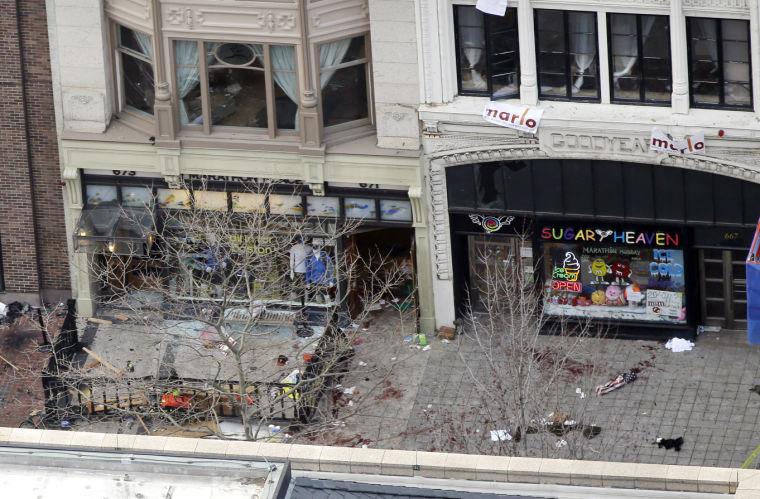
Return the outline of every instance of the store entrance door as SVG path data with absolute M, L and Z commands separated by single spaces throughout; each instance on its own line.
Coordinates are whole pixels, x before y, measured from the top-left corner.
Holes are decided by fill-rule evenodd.
M 519 271 L 520 239 L 516 237 L 502 237 L 470 235 L 468 239 L 469 271 L 469 288 L 470 298 L 473 308 L 477 309 L 482 308 L 481 297 L 487 292 L 489 276 L 502 275 L 500 271 L 505 270 L 509 276 Z M 501 266 L 506 266 L 506 269 Z
M 746 317 L 747 303 L 746 287 L 745 250 L 713 249 L 699 249 L 700 287 L 702 316 L 703 324 L 708 325 L 720 326 L 727 329 L 746 329 L 747 325 Z

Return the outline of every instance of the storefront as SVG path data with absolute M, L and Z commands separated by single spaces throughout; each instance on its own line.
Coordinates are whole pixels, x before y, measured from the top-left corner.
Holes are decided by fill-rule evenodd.
M 745 328 L 742 318 L 747 303 L 741 250 L 751 239 L 751 231 L 760 212 L 760 185 L 725 176 L 669 167 L 609 161 L 573 160 L 534 160 L 475 164 L 447 167 L 446 176 L 455 302 L 460 312 L 467 292 L 477 301 L 475 279 L 485 254 L 503 261 L 514 261 L 542 287 L 546 313 L 550 316 L 601 321 L 633 334 L 666 334 L 675 330 L 693 330 L 699 324 L 713 324 L 728 328 Z
M 115 293 L 149 291 L 159 280 L 170 289 L 173 297 L 190 301 L 218 300 L 225 290 L 220 289 L 229 267 L 222 255 L 259 254 L 267 261 L 265 273 L 259 265 L 256 276 L 245 276 L 246 286 L 234 289 L 242 302 L 252 295 L 278 306 L 327 308 L 334 306 L 350 284 L 343 281 L 339 265 L 348 238 L 337 237 L 341 223 L 362 234 L 349 236 L 353 249 L 367 251 L 362 242 L 375 232 L 386 233 L 380 239 L 400 236 L 413 242 L 412 207 L 406 191 L 388 186 L 363 187 L 358 184 L 328 185 L 324 196 L 315 196 L 306 184 L 290 181 L 265 182 L 255 178 L 194 176 L 185 178 L 182 188 L 168 185 L 162 177 L 138 172 L 116 172 L 84 171 L 81 177 L 83 208 L 74 236 L 75 249 L 89 254 L 101 272 L 94 272 L 94 287 L 102 302 Z M 218 219 L 230 222 L 225 251 L 217 251 L 201 236 L 189 237 L 181 221 L 197 211 L 225 214 Z M 245 217 L 258 217 L 280 221 L 260 233 L 252 233 Z M 413 243 L 392 250 L 414 261 Z M 175 258 L 168 258 L 165 252 L 167 236 L 183 241 L 172 245 Z

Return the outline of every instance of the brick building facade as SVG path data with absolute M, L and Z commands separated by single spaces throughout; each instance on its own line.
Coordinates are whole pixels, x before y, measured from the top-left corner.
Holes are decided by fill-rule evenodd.
M 3 291 L 0 295 L 0 301 L 6 302 L 17 299 L 35 302 L 41 297 L 56 300 L 67 294 L 70 287 L 63 204 L 60 178 L 45 4 L 44 0 L 0 0 L 0 100 L 3 109 L 0 119 L 0 235 Z

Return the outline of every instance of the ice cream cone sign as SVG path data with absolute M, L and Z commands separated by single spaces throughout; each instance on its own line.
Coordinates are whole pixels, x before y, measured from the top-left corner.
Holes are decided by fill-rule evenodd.
M 578 261 L 576 256 L 571 252 L 566 252 L 565 257 L 563 262 L 563 266 L 565 270 L 566 279 L 569 281 L 577 281 L 580 269 L 580 265 Z

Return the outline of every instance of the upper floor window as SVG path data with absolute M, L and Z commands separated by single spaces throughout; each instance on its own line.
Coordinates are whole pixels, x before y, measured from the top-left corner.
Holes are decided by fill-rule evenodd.
M 153 60 L 153 49 L 150 35 L 118 25 L 116 26 L 119 92 L 121 109 L 130 109 L 153 115 L 155 89 L 154 85 Z
M 208 133 L 212 126 L 258 129 L 273 137 L 280 131 L 297 130 L 298 102 L 299 93 L 294 46 L 255 44 L 239 42 L 211 42 L 182 40 L 175 42 L 176 91 L 181 125 L 200 126 Z
M 686 19 L 689 44 L 689 66 L 691 89 L 691 99 L 693 107 L 752 108 L 752 89 L 750 63 L 749 22 L 744 20 L 701 18 L 691 18 Z
M 613 101 L 626 102 L 634 101 L 638 102 L 670 104 L 672 90 L 671 81 L 671 65 L 669 27 L 669 18 L 665 15 L 609 14 L 608 23 L 610 54 L 611 96 Z
M 369 119 L 369 62 L 366 39 L 365 35 L 321 44 L 318 48 L 320 73 L 319 77 L 322 103 L 323 125 L 327 127 Z
M 576 100 L 599 100 L 599 92 L 596 13 L 558 10 L 535 10 L 537 49 L 537 68 L 539 91 L 540 97 Z
M 455 6 L 454 16 L 459 95 L 487 95 L 494 99 L 519 97 L 519 52 L 517 22 L 517 8 L 508 8 L 504 17 L 484 14 L 472 6 Z

